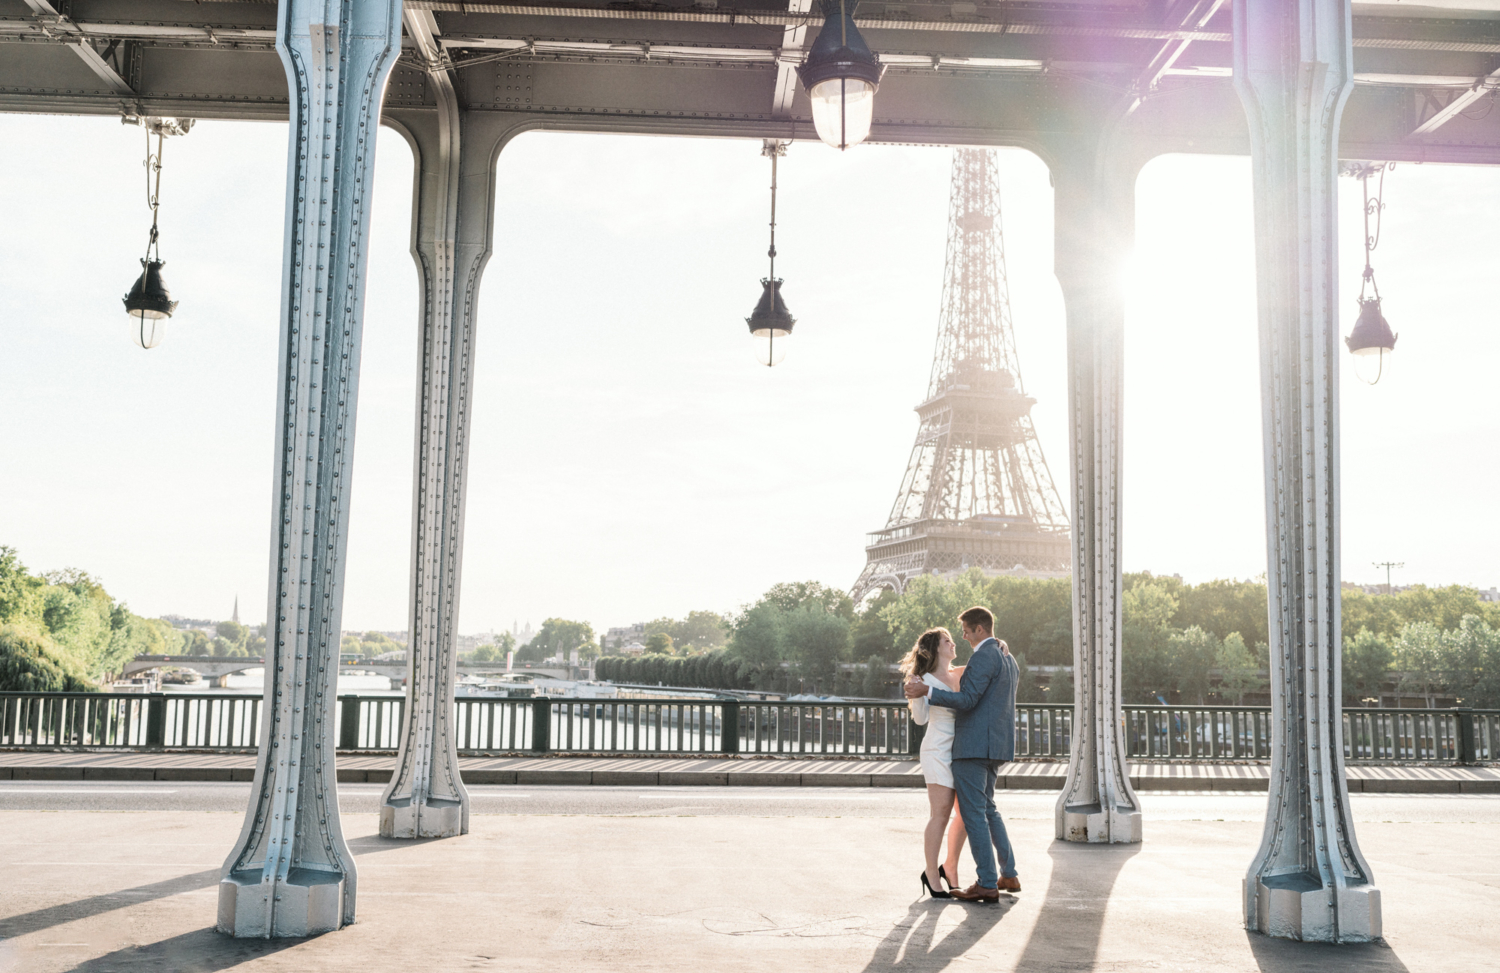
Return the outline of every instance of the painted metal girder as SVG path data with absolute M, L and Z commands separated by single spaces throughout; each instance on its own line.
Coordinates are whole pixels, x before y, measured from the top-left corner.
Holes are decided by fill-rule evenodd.
M 237 937 L 294 937 L 336 929 L 355 920 L 356 869 L 341 830 L 335 780 L 335 701 L 371 188 L 381 94 L 400 42 L 399 0 L 344 4 L 316 0 L 281 0 L 276 41 L 295 100 L 290 132 L 279 368 L 282 406 L 278 428 L 265 694 L 254 784 L 240 838 L 224 864 L 219 887 L 218 929 Z
M 421 349 L 414 466 L 411 594 L 406 707 L 396 768 L 381 800 L 380 831 L 389 838 L 446 837 L 468 832 L 469 797 L 459 774 L 453 721 L 469 427 L 479 280 L 491 252 L 494 163 L 505 133 L 461 110 L 430 13 L 406 10 L 407 31 L 427 65 L 427 95 L 437 101 L 436 113 L 393 108 L 386 119 L 406 135 L 417 160 L 412 250 L 423 286 Z
M 1380 894 L 1356 841 L 1344 776 L 1341 705 L 1340 494 L 1338 380 L 1342 345 L 1338 332 L 1337 149 L 1341 116 L 1352 85 L 1351 22 L 1347 0 L 1278 0 L 1234 5 L 1235 81 L 1249 122 L 1254 193 L 1267 528 L 1270 661 L 1274 733 L 1267 816 L 1262 840 L 1244 881 L 1244 914 L 1247 927 L 1278 938 L 1335 942 L 1366 941 L 1381 936 Z
M 1066 781 L 1055 808 L 1056 837 L 1061 840 L 1100 843 L 1130 843 L 1142 841 L 1142 812 L 1126 766 L 1121 689 L 1122 569 L 1120 545 L 1124 296 L 1121 289 L 1122 263 L 1133 241 L 1134 186 L 1139 160 L 1117 157 L 1098 142 L 1054 143 L 1048 155 L 1054 183 L 1055 271 L 1064 300 L 1067 326 L 1068 396 L 1072 496 L 1075 701 L 1070 760 Z

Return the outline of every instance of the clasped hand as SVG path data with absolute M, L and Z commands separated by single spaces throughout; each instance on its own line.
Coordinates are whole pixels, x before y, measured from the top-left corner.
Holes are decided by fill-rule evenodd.
M 904 691 L 907 698 L 917 698 L 926 695 L 928 691 L 927 686 L 920 677 L 912 676 L 904 683 Z

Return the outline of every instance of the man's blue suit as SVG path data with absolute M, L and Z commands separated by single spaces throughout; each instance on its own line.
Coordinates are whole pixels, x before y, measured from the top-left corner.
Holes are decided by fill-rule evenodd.
M 991 636 L 978 646 L 963 672 L 958 692 L 933 688 L 928 696 L 931 704 L 956 710 L 952 766 L 959 808 L 969 839 L 981 887 L 995 888 L 997 884 L 995 852 L 999 856 L 1000 875 L 1017 877 L 1013 853 L 1002 818 L 994 803 L 994 792 L 999 765 L 1015 758 L 1015 704 L 1019 670 L 1014 658 Z

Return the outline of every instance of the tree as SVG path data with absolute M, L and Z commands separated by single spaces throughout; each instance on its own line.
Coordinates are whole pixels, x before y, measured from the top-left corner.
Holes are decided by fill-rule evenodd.
M 871 654 L 866 660 L 861 674 L 860 693 L 864 698 L 886 699 L 894 682 L 885 657 L 879 654 Z
M 1075 685 L 1071 668 L 1059 667 L 1053 673 L 1047 689 L 1046 701 L 1050 703 L 1072 705 L 1075 701 Z
M 782 647 L 786 625 L 784 612 L 771 604 L 763 602 L 747 610 L 736 622 L 729 646 L 729 651 L 738 664 L 738 671 L 741 676 L 759 680 L 765 674 L 778 667 L 783 657 Z
M 1198 626 L 1221 640 L 1236 632 L 1240 633 L 1248 645 L 1268 639 L 1267 593 L 1264 582 L 1219 579 L 1195 585 L 1181 585 L 1173 592 L 1179 606 L 1170 622 L 1175 627 L 1185 629 Z
M 1437 625 L 1426 621 L 1410 623 L 1403 628 L 1395 643 L 1396 667 L 1399 671 L 1398 685 L 1402 691 L 1411 691 L 1424 694 L 1428 707 L 1434 706 L 1434 694 L 1443 683 L 1441 672 L 1443 633 Z
M 1344 695 L 1348 697 L 1359 696 L 1379 698 L 1381 694 L 1395 656 L 1394 649 L 1390 640 L 1376 634 L 1367 628 L 1360 628 L 1355 636 L 1345 638 L 1341 662 L 1341 677 Z
M 41 610 L 40 591 L 44 584 L 43 579 L 31 575 L 20 561 L 16 552 L 12 547 L 0 546 L 0 624 L 18 622 L 39 616 Z
M 891 630 L 897 651 L 904 654 L 927 629 L 940 626 L 950 629 L 958 645 L 958 662 L 967 659 L 970 650 L 962 640 L 957 619 L 959 614 L 968 608 L 985 603 L 988 592 L 988 580 L 978 568 L 973 569 L 950 580 L 931 575 L 922 575 L 911 579 L 901 597 L 881 610 L 880 614 Z
M 1024 652 L 1016 653 L 1012 653 L 1018 667 L 1018 678 L 1016 699 L 1018 703 L 1040 703 L 1045 701 L 1045 695 L 1038 682 L 1035 674 L 1029 666 Z
M 836 614 L 850 621 L 855 617 L 853 601 L 846 592 L 825 585 L 816 581 L 790 583 L 778 583 L 768 590 L 761 600 L 784 612 L 790 613 L 806 606 L 816 606 L 829 613 Z
M 1241 634 L 1237 631 L 1228 634 L 1219 645 L 1214 664 L 1220 673 L 1220 691 L 1222 695 L 1233 698 L 1236 705 L 1243 705 L 1245 693 L 1264 689 L 1265 683 L 1259 663 L 1254 653 L 1250 650 Z
M 1072 587 L 1070 578 L 1040 579 L 1000 576 L 991 580 L 981 603 L 990 607 L 996 615 L 996 635 L 1005 640 L 1013 652 L 1022 651 L 1037 664 L 1064 665 L 1072 662 Z
M 84 692 L 98 690 L 46 636 L 25 630 L 17 625 L 0 625 L 0 692 Z
M 825 610 L 821 605 L 810 603 L 786 614 L 785 633 L 786 652 L 801 677 L 824 687 L 831 687 L 839 666 L 847 657 L 850 644 L 850 622 L 848 618 Z
M 1177 600 L 1166 585 L 1148 582 L 1125 589 L 1123 600 L 1123 627 L 1122 676 L 1127 702 L 1153 703 L 1173 686 L 1170 620 L 1177 610 Z
M 687 654 L 706 652 L 724 646 L 728 636 L 729 624 L 725 617 L 716 612 L 697 610 L 689 613 L 684 619 L 677 620 L 662 618 L 646 624 L 645 631 L 647 636 L 659 633 L 669 635 L 677 651 Z
M 669 655 L 673 654 L 674 642 L 672 636 L 661 630 L 648 636 L 645 643 L 646 653 L 653 654 Z
M 1222 642 L 1211 633 L 1195 625 L 1170 637 L 1172 653 L 1171 665 L 1174 683 L 1182 701 L 1193 701 L 1200 705 L 1205 704 L 1211 681 L 1211 673 L 1222 648 Z
M 221 621 L 215 626 L 217 636 L 236 646 L 243 646 L 249 637 L 250 631 L 247 626 L 233 621 Z
M 569 658 L 574 649 L 581 649 L 580 655 L 591 659 L 597 648 L 594 644 L 594 634 L 591 626 L 588 622 L 572 621 L 554 617 L 546 619 L 531 641 L 516 652 L 518 661 L 538 662 L 551 657 L 557 657 L 565 660 Z
M 902 654 L 897 651 L 892 631 L 880 613 L 887 606 L 899 600 L 899 596 L 891 589 L 882 589 L 879 594 L 858 612 L 851 629 L 852 649 L 855 658 L 867 658 L 878 657 L 888 662 L 896 662 Z

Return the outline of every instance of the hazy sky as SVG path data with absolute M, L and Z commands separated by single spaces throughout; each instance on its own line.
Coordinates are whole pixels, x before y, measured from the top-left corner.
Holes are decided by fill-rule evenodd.
M 501 155 L 495 250 L 481 292 L 461 627 L 466 633 L 558 616 L 588 619 L 597 629 L 697 609 L 734 610 L 777 581 L 812 579 L 847 588 L 863 566 L 865 533 L 883 526 L 912 444 L 931 359 L 942 280 L 950 152 L 868 145 L 841 154 L 815 142 L 796 143 L 782 163 L 778 270 L 798 325 L 782 367 L 756 367 L 744 324 L 764 276 L 769 172 L 758 141 L 526 134 Z M 141 130 L 110 120 L 0 115 L 12 177 L 1 182 L 0 299 L 0 536 L 32 569 L 84 568 L 139 613 L 225 618 L 238 594 L 243 621 L 264 619 L 269 542 L 286 126 L 208 121 L 166 146 L 161 219 L 165 277 L 181 305 L 160 348 L 145 352 L 130 344 L 120 299 L 138 273 L 148 227 Z M 1374 582 L 1373 561 L 1405 561 L 1399 582 L 1500 584 L 1500 412 L 1492 230 L 1500 221 L 1500 171 L 1403 164 L 1386 177 L 1387 224 L 1375 264 L 1399 350 L 1377 387 L 1343 376 L 1344 577 Z M 1166 157 L 1149 164 L 1138 183 L 1138 240 L 1128 279 L 1124 563 L 1197 580 L 1261 574 L 1265 556 L 1249 164 L 1245 158 Z M 418 297 L 409 246 L 411 155 L 401 137 L 380 133 L 344 621 L 349 629 L 406 628 Z M 1051 186 L 1038 158 L 1009 149 L 1000 154 L 1012 300 L 1024 376 L 1052 472 L 1067 491 L 1063 312 L 1052 269 Z M 1342 179 L 1344 334 L 1352 327 L 1361 261 L 1358 183 Z

